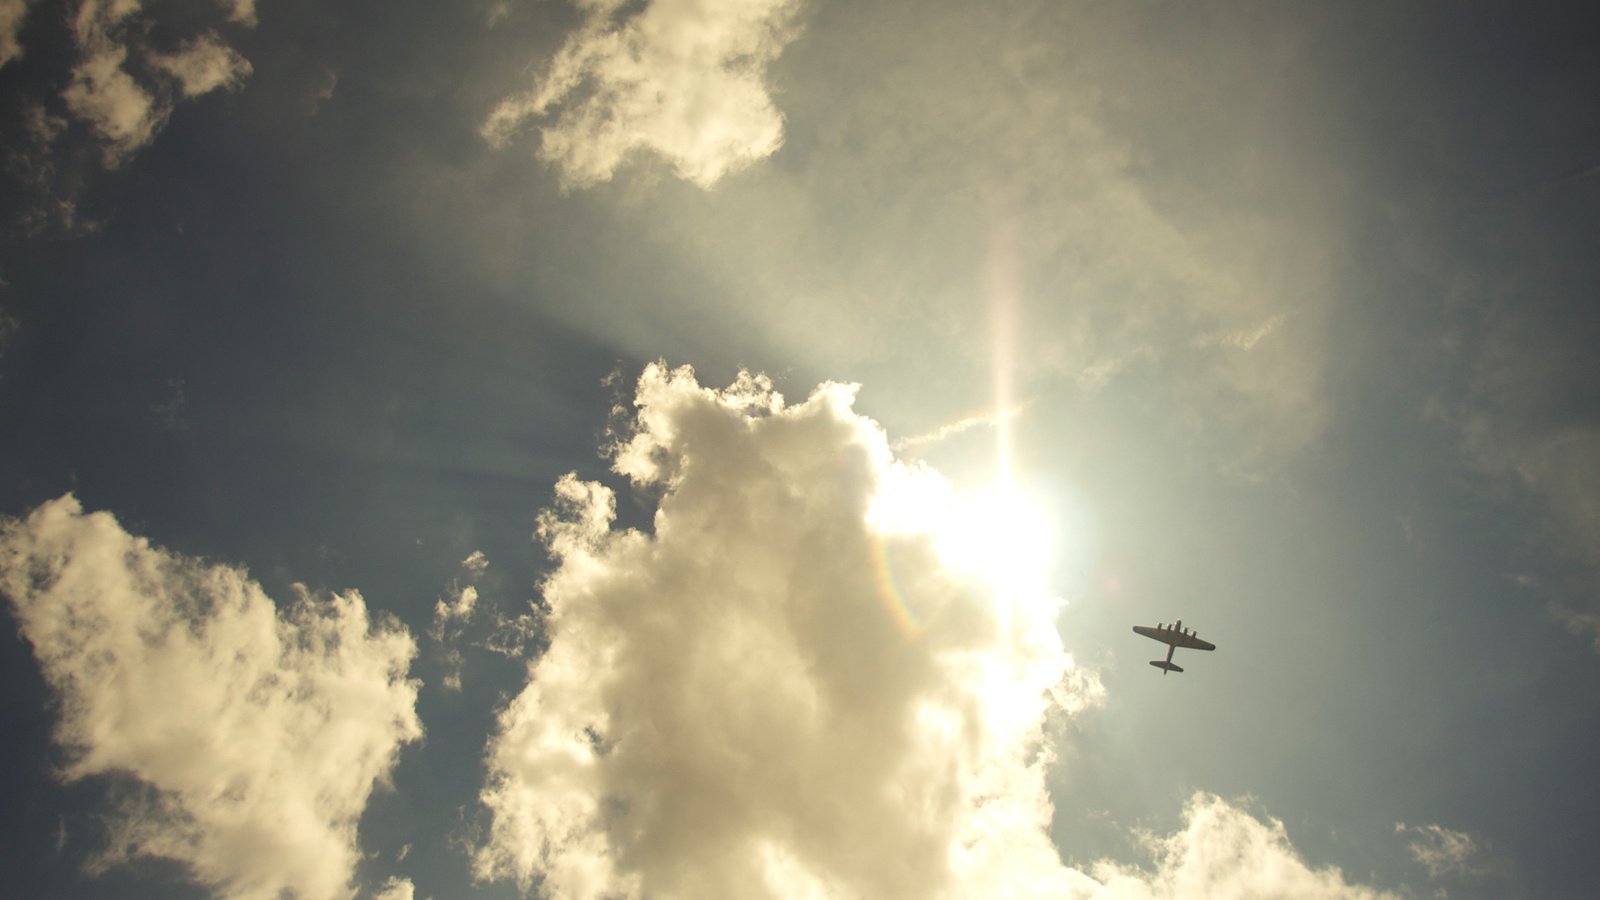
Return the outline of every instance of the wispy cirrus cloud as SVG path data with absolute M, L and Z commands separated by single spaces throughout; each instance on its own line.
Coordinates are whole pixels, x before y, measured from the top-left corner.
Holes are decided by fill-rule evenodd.
M 1571 307 L 1524 304 L 1521 293 L 1490 293 L 1487 274 L 1461 290 L 1470 294 L 1483 293 L 1487 312 L 1473 328 L 1474 340 L 1451 346 L 1450 357 L 1465 356 L 1465 388 L 1454 403 L 1434 402 L 1427 414 L 1458 430 L 1464 457 L 1471 466 L 1534 500 L 1537 513 L 1525 537 L 1527 544 L 1547 548 L 1549 569 L 1538 581 L 1556 598 L 1547 603 L 1551 614 L 1573 634 L 1591 639 L 1600 653 L 1595 623 L 1600 621 L 1600 467 L 1600 409 L 1592 387 L 1599 372 L 1591 348 L 1600 330 Z M 1531 292 L 1543 285 L 1525 286 Z
M 584 0 L 585 23 L 559 51 L 534 89 L 504 99 L 483 123 L 481 135 L 496 147 L 506 144 L 528 118 L 551 116 L 541 130 L 540 157 L 558 166 L 564 184 L 578 188 L 606 181 L 632 156 L 653 154 L 666 160 L 678 176 L 704 188 L 774 152 L 783 141 L 783 121 L 766 82 L 767 68 L 795 36 L 794 16 L 799 0 L 650 0 L 639 8 L 622 0 Z
M 392 622 L 373 622 L 361 597 L 354 592 L 317 599 L 303 592 L 292 608 L 281 611 L 242 570 L 186 558 L 129 534 L 108 513 L 86 513 L 69 494 L 0 526 L 0 589 L 10 600 L 22 634 L 32 646 L 45 680 L 61 700 L 54 738 L 67 755 L 59 777 L 67 781 L 127 775 L 137 789 L 119 792 L 108 817 L 110 842 L 94 864 L 98 869 L 137 857 L 161 857 L 182 863 L 196 880 L 226 896 L 262 900 L 287 894 L 308 899 L 349 897 L 359 857 L 355 827 L 375 786 L 385 783 L 402 747 L 422 736 L 414 708 L 417 686 L 405 677 L 416 648 L 406 629 Z
M 994 428 L 1020 415 L 1026 409 L 1027 403 L 1014 405 L 1010 408 L 963 417 L 951 423 L 944 425 L 925 433 L 897 440 L 891 445 L 891 449 L 901 453 L 939 442 L 976 428 Z
M 1596 652 L 1600 654 L 1600 613 L 1587 612 L 1573 609 L 1557 604 L 1552 604 L 1548 609 L 1552 617 L 1572 635 L 1591 641 Z
M 1471 835 L 1435 824 L 1416 826 L 1409 826 L 1402 822 L 1395 825 L 1395 832 L 1408 838 L 1407 849 L 1413 859 L 1424 867 L 1433 879 L 1474 876 L 1485 873 L 1483 848 Z

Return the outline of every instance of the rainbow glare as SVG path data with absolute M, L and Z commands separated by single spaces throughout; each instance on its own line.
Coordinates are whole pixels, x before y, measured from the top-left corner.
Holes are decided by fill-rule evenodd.
M 885 471 L 867 521 L 873 537 L 871 555 L 877 594 L 907 639 L 919 638 L 927 624 L 928 598 L 916 595 L 921 579 L 907 582 L 903 565 L 914 558 L 919 566 L 933 565 L 987 592 L 1001 612 L 1023 605 L 1052 602 L 1047 595 L 1046 574 L 1056 529 L 1040 507 L 1009 485 L 997 485 L 978 493 L 960 492 L 934 470 L 922 463 L 895 463 Z
M 867 514 L 867 523 L 871 541 L 871 562 L 878 596 L 905 637 L 913 641 L 922 635 L 923 623 L 910 601 L 896 566 L 896 556 L 911 553 L 932 562 L 936 560 L 931 553 L 914 554 L 919 542 L 927 549 L 937 523 L 945 517 L 952 491 L 944 478 L 924 464 L 894 461 L 883 471 L 877 493 Z
M 871 558 L 878 596 L 889 612 L 896 625 L 907 639 L 914 640 L 922 635 L 923 624 L 907 603 L 896 575 L 894 556 L 890 540 L 886 535 L 873 535 L 871 543 Z

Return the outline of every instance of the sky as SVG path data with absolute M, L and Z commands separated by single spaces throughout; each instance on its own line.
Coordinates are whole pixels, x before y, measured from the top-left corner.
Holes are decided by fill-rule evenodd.
M 686 0 L 350 0 L 0 0 L 0 831 L 0 896 L 326 898 L 1565 898 L 1595 894 L 1600 713 L 1600 178 L 1600 18 L 1574 4 L 1253 2 Z M 1166 648 L 1130 630 L 1180 619 L 1218 649 L 1176 652 L 1181 675 L 1148 667 Z

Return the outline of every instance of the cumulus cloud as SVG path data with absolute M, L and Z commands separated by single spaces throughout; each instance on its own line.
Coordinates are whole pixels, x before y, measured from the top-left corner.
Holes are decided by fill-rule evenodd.
M 1110 896 L 1127 900 L 1180 900 L 1204 897 L 1213 900 L 1242 900 L 1265 897 L 1311 900 L 1397 900 L 1399 896 L 1348 882 L 1339 868 L 1311 868 L 1291 845 L 1281 821 L 1269 819 L 1264 822 L 1213 794 L 1195 793 L 1185 805 L 1183 829 L 1164 837 L 1145 835 L 1145 844 L 1154 857 L 1155 869 L 1143 869 L 1102 861 L 1092 868 Z
M 633 154 L 654 153 L 670 163 L 677 175 L 703 188 L 773 153 L 783 142 L 783 121 L 765 81 L 767 68 L 797 34 L 792 22 L 799 0 L 649 0 L 639 9 L 623 0 L 584 0 L 586 22 L 560 49 L 535 89 L 504 99 L 486 120 L 480 132 L 492 145 L 501 146 L 531 117 L 553 115 L 553 120 L 541 129 L 540 157 L 559 166 L 566 185 L 579 188 L 605 181 Z
M 936 471 L 896 459 L 881 428 L 852 410 L 853 387 L 825 383 L 800 404 L 788 405 L 765 378 L 746 374 L 720 392 L 700 386 L 691 370 L 649 366 L 639 381 L 632 432 L 614 447 L 614 467 L 640 495 L 658 498 L 651 532 L 617 528 L 613 490 L 569 475 L 558 482 L 556 504 L 540 516 L 538 534 L 558 565 L 541 587 L 550 629 L 550 649 L 530 665 L 528 685 L 503 711 L 488 750 L 489 780 L 482 794 L 493 824 L 475 859 L 481 879 L 511 878 L 560 897 L 1065 897 L 1094 895 L 1099 889 L 1087 875 L 1064 866 L 1046 833 L 1052 816 L 1044 776 L 1053 759 L 1043 721 L 1098 701 L 1100 684 L 1067 655 L 1053 623 L 1058 601 L 939 550 L 952 510 L 972 510 Z M 1019 522 L 998 518 L 962 526 L 1005 532 Z
M 1408 826 L 1402 822 L 1395 825 L 1395 833 L 1409 836 L 1407 848 L 1412 857 L 1428 871 L 1430 877 L 1437 879 L 1448 876 L 1470 876 L 1482 873 L 1482 849 L 1470 835 L 1437 825 Z
M 26 16 L 29 0 L 0 0 L 0 67 L 22 55 L 22 49 L 19 43 L 19 34 Z
M 356 824 L 375 785 L 384 784 L 402 746 L 422 736 L 414 708 L 417 685 L 405 677 L 416 646 L 401 625 L 372 621 L 361 597 L 353 592 L 317 600 L 303 592 L 293 607 L 281 611 L 242 570 L 176 555 L 129 534 L 107 512 L 85 513 L 70 494 L 0 526 L 0 585 L 60 704 L 54 738 L 67 756 L 59 777 L 69 782 L 100 775 L 131 778 L 137 789 L 117 792 L 101 866 L 141 856 L 172 859 L 186 866 L 197 881 L 235 898 L 348 898 L 358 858 Z

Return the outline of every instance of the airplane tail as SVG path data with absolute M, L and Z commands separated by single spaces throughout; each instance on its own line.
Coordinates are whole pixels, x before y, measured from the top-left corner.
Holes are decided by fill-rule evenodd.
M 1167 660 L 1151 660 L 1149 664 L 1163 670 L 1163 674 L 1170 672 L 1184 672 L 1183 668 Z

